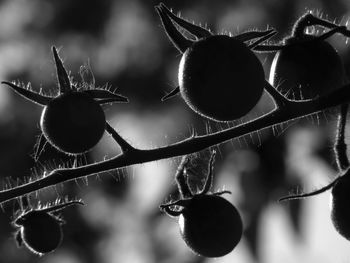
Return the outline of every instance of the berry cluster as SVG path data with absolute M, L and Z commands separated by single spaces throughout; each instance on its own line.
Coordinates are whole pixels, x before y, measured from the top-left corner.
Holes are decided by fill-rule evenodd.
M 350 214 L 347 207 L 349 176 L 349 161 L 347 157 L 344 136 L 349 95 L 345 87 L 345 70 L 336 49 L 325 40 L 338 32 L 349 38 L 350 34 L 347 28 L 316 17 L 309 13 L 305 14 L 296 21 L 291 34 L 280 43 L 273 44 L 268 41 L 278 33 L 272 28 L 265 31 L 249 31 L 233 36 L 214 34 L 206 28 L 198 26 L 178 17 L 162 3 L 155 7 L 164 29 L 171 42 L 182 53 L 178 73 L 178 86 L 161 99 L 164 101 L 179 94 L 193 111 L 208 119 L 222 122 L 231 121 L 245 116 L 255 107 L 265 91 L 270 94 L 276 106 L 275 110 L 256 120 L 228 130 L 205 136 L 193 136 L 185 141 L 161 148 L 149 150 L 136 149 L 126 142 L 108 123 L 101 105 L 116 102 L 128 102 L 127 98 L 103 88 L 96 88 L 92 72 L 86 67 L 80 71 L 83 83 L 75 83 L 66 70 L 54 46 L 52 50 L 56 66 L 59 91 L 57 97 L 50 97 L 33 91 L 29 88 L 6 81 L 2 82 L 30 101 L 43 106 L 40 122 L 41 134 L 35 156 L 36 161 L 47 143 L 66 154 L 76 156 L 87 152 L 99 142 L 105 131 L 109 133 L 122 149 L 122 153 L 114 158 L 95 164 L 58 170 L 38 180 L 7 190 L 0 191 L 0 202 L 22 196 L 51 185 L 96 173 L 134 164 L 178 156 L 184 156 L 175 176 L 181 199 L 159 206 L 168 216 L 179 217 L 180 233 L 187 245 L 197 254 L 207 257 L 221 257 L 231 252 L 238 245 L 243 233 L 243 222 L 237 209 L 220 195 L 231 192 L 225 191 L 210 193 L 213 179 L 215 151 L 209 160 L 208 171 L 203 189 L 197 193 L 191 191 L 186 170 L 189 164 L 188 154 L 199 151 L 241 135 L 343 103 L 341 107 L 335 149 L 338 165 L 341 175 L 328 185 L 319 190 L 309 193 L 284 197 L 281 201 L 312 196 L 332 188 L 332 203 L 331 216 L 335 227 L 340 234 L 350 240 Z M 70 205 L 84 204 L 80 201 L 70 201 L 43 208 L 25 209 L 14 219 L 13 224 L 17 229 L 16 240 L 19 247 L 23 244 L 33 252 L 42 255 L 55 250 L 62 241 L 62 228 L 63 220 L 54 214 Z M 265 80 L 265 73 L 261 62 L 257 56 L 256 52 L 276 52 L 271 67 L 269 81 Z M 328 31 L 319 35 L 307 35 L 307 29 L 312 26 L 322 27 Z M 193 37 L 185 37 L 183 30 Z
M 324 40 L 336 33 L 340 33 L 348 37 L 350 33 L 345 26 L 339 26 L 330 22 L 316 17 L 308 13 L 298 19 L 293 27 L 291 35 L 285 38 L 282 44 L 262 44 L 278 33 L 273 29 L 262 31 L 248 31 L 235 36 L 215 35 L 205 28 L 193 24 L 173 14 L 162 2 L 156 9 L 160 17 L 167 35 L 176 48 L 183 54 L 179 64 L 178 79 L 179 85 L 163 98 L 163 101 L 179 93 L 192 110 L 203 116 L 216 121 L 228 121 L 237 119 L 242 117 L 252 110 L 261 97 L 265 88 L 271 95 L 276 94 L 275 89 L 290 99 L 312 99 L 326 94 L 333 90 L 340 88 L 345 83 L 345 71 L 341 60 L 336 50 Z M 261 63 L 254 52 L 276 52 L 270 71 L 270 83 L 266 81 L 264 71 Z M 331 30 L 319 36 L 310 35 L 306 33 L 306 28 L 317 25 Z M 179 32 L 175 25 L 182 28 L 195 37 L 196 41 L 189 40 Z

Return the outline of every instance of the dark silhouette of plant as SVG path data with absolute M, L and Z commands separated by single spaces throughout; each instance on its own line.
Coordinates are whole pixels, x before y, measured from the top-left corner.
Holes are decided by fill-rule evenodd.
M 337 27 L 332 23 L 318 18 L 308 13 L 307 13 L 296 22 L 292 30 L 291 36 L 284 39 L 284 46 L 276 47 L 279 51 L 275 55 L 274 59 L 271 66 L 270 77 L 270 81 L 273 86 L 278 88 L 281 93 L 286 94 L 287 97 L 300 100 L 303 99 L 311 99 L 326 94 L 332 90 L 336 90 L 344 84 L 345 74 L 343 63 L 338 53 L 332 45 L 324 40 L 337 32 L 341 32 L 349 37 L 345 27 Z M 331 28 L 332 30 L 319 36 L 310 35 L 306 33 L 306 28 L 315 25 L 319 25 L 326 28 Z
M 209 192 L 212 187 L 215 152 L 213 152 L 209 161 L 208 173 L 202 190 L 197 193 L 193 193 L 189 187 L 186 169 L 190 158 L 186 156 L 182 159 L 175 176 L 176 181 L 181 198 L 176 201 L 161 205 L 160 209 L 170 216 L 175 217 L 179 217 L 179 222 L 180 232 L 187 245 L 197 254 L 208 257 L 221 257 L 231 252 L 241 239 L 243 228 L 242 220 L 236 208 L 229 202 L 220 195 L 231 192 L 226 190 L 212 193 Z M 174 209 L 179 206 L 181 209 Z
M 59 203 L 36 209 L 32 209 L 22 211 L 21 214 L 14 219 L 13 224 L 18 229 L 15 235 L 15 238 L 18 246 L 25 245 L 28 249 L 34 253 L 41 255 L 54 251 L 60 244 L 62 242 L 63 236 L 61 225 L 65 223 L 63 219 L 53 214 L 72 205 L 84 205 L 84 203 L 80 201 L 68 201 L 70 202 Z
M 337 136 L 334 147 L 337 166 L 340 174 L 331 182 L 327 185 L 317 190 L 307 193 L 282 197 L 279 201 L 286 201 L 296 199 L 304 198 L 320 194 L 331 189 L 331 219 L 336 230 L 346 239 L 350 240 L 350 215 L 347 204 L 350 196 L 349 189 L 350 182 L 349 171 L 349 160 L 347 156 L 347 147 L 344 135 L 345 131 L 346 121 L 349 104 L 343 104 L 339 114 L 337 130 Z
M 81 71 L 82 83 L 73 82 L 59 57 L 55 47 L 52 48 L 56 65 L 59 93 L 57 97 L 50 97 L 34 92 L 29 88 L 6 81 L 2 82 L 27 99 L 44 107 L 40 123 L 43 135 L 39 141 L 35 157 L 37 160 L 47 141 L 62 153 L 78 156 L 94 147 L 106 131 L 120 147 L 122 153 L 110 159 L 80 166 L 76 163 L 71 167 L 65 168 L 60 167 L 46 173 L 40 178 L 0 191 L 0 203 L 24 196 L 44 188 L 91 175 L 114 170 L 136 164 L 180 156 L 185 156 L 251 133 L 313 114 L 338 105 L 342 105 L 338 128 L 338 135 L 335 147 L 339 169 L 345 172 L 326 187 L 311 193 L 286 197 L 281 200 L 306 197 L 332 189 L 333 202 L 332 215 L 333 222 L 339 233 L 348 239 L 350 238 L 349 216 L 345 205 L 349 162 L 346 155 L 346 146 L 344 142 L 344 132 L 346 121 L 347 103 L 350 99 L 350 84 L 344 84 L 344 70 L 339 57 L 332 46 L 323 41 L 338 32 L 349 38 L 350 32 L 346 28 L 308 14 L 301 17 L 293 26 L 292 36 L 285 39 L 284 43 L 276 44 L 268 42 L 277 32 L 273 29 L 262 31 L 248 31 L 235 36 L 216 35 L 204 28 L 193 24 L 173 14 L 163 3 L 156 7 L 166 33 L 173 44 L 182 54 L 179 70 L 179 84 L 162 99 L 165 100 L 179 93 L 190 107 L 201 115 L 212 120 L 225 121 L 236 119 L 244 116 L 255 107 L 264 92 L 268 93 L 275 107 L 269 113 L 230 128 L 200 136 L 195 134 L 184 140 L 168 145 L 152 149 L 138 149 L 126 141 L 106 120 L 101 104 L 117 102 L 127 102 L 126 98 L 108 90 L 95 88 L 94 78 L 85 74 L 93 73 Z M 185 172 L 188 158 L 184 157 L 176 175 L 176 179 L 181 196 L 181 200 L 161 205 L 161 209 L 171 216 L 179 216 L 184 223 L 180 231 L 185 241 L 194 252 L 207 257 L 216 257 L 225 255 L 234 249 L 242 236 L 242 223 L 237 209 L 219 195 L 229 191 L 209 194 L 213 174 L 214 153 L 209 162 L 209 170 L 204 187 L 200 193 L 192 193 L 185 177 Z M 16 237 L 18 244 L 24 243 L 33 251 L 43 254 L 56 249 L 62 238 L 60 219 L 51 213 L 73 203 L 68 203 L 41 209 L 33 209 L 25 212 L 14 220 L 15 227 L 21 228 Z M 29 231 L 37 231 L 26 221 L 35 222 L 38 218 L 55 230 L 56 237 L 49 247 L 40 247 L 40 241 L 30 239 Z M 274 52 L 277 51 L 270 77 L 272 84 L 265 80 L 262 65 L 254 52 Z M 208 210 L 209 214 L 206 219 L 209 226 L 217 220 L 223 224 L 224 228 L 198 229 L 198 221 L 205 216 Z M 320 36 L 309 35 L 304 32 L 308 27 L 316 25 L 331 29 Z M 311 99 L 300 96 L 296 101 L 286 94 L 296 85 L 301 84 L 301 93 Z M 323 75 L 324 81 L 315 81 L 314 75 L 326 67 L 328 75 Z M 290 84 L 278 90 L 280 78 L 292 80 Z M 311 52 L 328 53 L 320 63 L 315 61 L 319 55 Z M 187 31 L 195 40 L 185 37 L 177 28 Z M 305 63 L 311 63 L 306 70 L 299 69 Z M 312 56 L 308 61 L 300 50 Z M 218 213 L 223 211 L 223 215 L 218 219 Z M 225 230 L 232 234 L 224 236 Z M 173 208 L 180 205 L 180 210 Z M 220 245 L 215 244 L 220 239 Z M 305 71 L 307 78 L 303 78 Z M 288 63 L 292 63 L 292 69 Z
M 262 96 L 265 84 L 265 80 L 263 66 L 252 50 L 261 43 L 276 34 L 277 32 L 273 30 L 269 30 L 262 32 L 246 32 L 233 37 L 222 35 L 214 35 L 209 31 L 201 27 L 196 26 L 175 16 L 164 4 L 160 4 L 156 9 L 162 21 L 163 26 L 169 38 L 176 48 L 183 54 L 180 62 L 178 76 L 179 86 L 163 98 L 164 101 L 180 92 L 182 97 L 193 110 L 203 116 L 218 121 L 230 121 L 244 116 L 254 107 Z M 193 41 L 186 38 L 177 30 L 171 19 L 177 24 L 194 36 L 197 40 Z M 255 41 L 247 46 L 247 41 Z M 245 89 L 240 89 L 243 85 Z M 253 74 L 254 78 L 250 78 Z
M 80 154 L 86 152 L 98 143 L 104 133 L 105 127 L 105 115 L 100 105 L 107 103 L 120 102 L 128 102 L 127 98 L 103 89 L 96 89 L 94 86 L 94 80 L 91 84 L 86 82 L 80 87 L 72 83 L 54 46 L 52 49 L 56 65 L 59 88 L 59 93 L 57 97 L 52 98 L 32 91 L 28 88 L 18 86 L 12 83 L 4 81 L 3 84 L 6 84 L 12 88 L 18 93 L 27 99 L 37 104 L 44 106 L 41 117 L 40 126 L 44 136 L 40 136 L 37 152 L 35 159 L 36 159 L 47 141 L 60 151 L 69 154 Z
M 6 190 L 0 192 L 0 201 L 3 202 L 22 195 L 53 185 L 104 171 L 107 171 L 135 164 L 190 154 L 244 135 L 262 129 L 298 118 L 306 116 L 346 102 L 350 96 L 349 87 L 348 83 L 340 88 L 326 95 L 313 100 L 306 100 L 298 101 L 287 99 L 273 87 L 266 82 L 265 89 L 271 96 L 275 104 L 275 109 L 268 113 L 258 118 L 225 130 L 201 136 L 194 135 L 182 141 L 155 149 L 146 150 L 136 149 L 127 142 L 107 123 L 105 129 L 119 145 L 122 149 L 122 154 L 108 160 L 79 167 L 56 169 L 47 174 L 44 178 Z M 263 45 L 255 47 L 255 49 L 265 51 L 270 51 L 283 48 L 282 46 L 275 46 Z M 336 31 L 343 31 L 344 27 L 338 27 Z M 28 91 L 24 88 L 21 88 L 16 91 Z M 12 89 L 17 86 L 11 84 Z M 5 83 L 10 85 L 10 81 Z

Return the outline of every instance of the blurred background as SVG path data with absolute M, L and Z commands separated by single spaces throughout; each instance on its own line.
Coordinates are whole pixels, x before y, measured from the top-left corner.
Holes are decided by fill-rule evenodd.
M 236 139 L 221 145 L 216 160 L 214 190 L 229 189 L 234 194 L 225 196 L 241 211 L 245 228 L 242 240 L 233 252 L 222 258 L 208 259 L 194 255 L 186 246 L 180 236 L 176 220 L 159 212 L 159 204 L 178 198 L 174 175 L 179 159 L 175 158 L 135 166 L 70 182 L 43 190 L 30 196 L 33 206 L 66 197 L 83 199 L 87 206 L 67 208 L 62 214 L 67 223 L 63 226 L 64 238 L 62 245 L 53 253 L 40 257 L 34 255 L 24 248 L 17 248 L 13 236 L 15 229 L 11 224 L 19 205 L 17 200 L 6 202 L 0 211 L 0 263 L 14 262 L 107 263 L 123 262 L 142 263 L 160 262 L 164 263 L 235 262 L 245 263 L 310 262 L 324 263 L 345 262 L 350 258 L 349 242 L 337 234 L 331 223 L 329 215 L 329 192 L 306 200 L 280 203 L 276 201 L 282 196 L 304 190 L 312 190 L 326 184 L 336 176 L 332 147 L 335 127 L 335 109 Z M 177 71 L 180 55 L 166 37 L 154 8 L 158 1 L 78 0 L 45 0 L 1 0 L 0 5 L 0 80 L 18 80 L 32 84 L 33 89 L 52 95 L 57 94 L 55 70 L 51 52 L 52 44 L 59 48 L 60 55 L 75 81 L 80 81 L 79 67 L 89 62 L 98 86 L 108 85 L 130 99 L 130 104 L 113 104 L 105 107 L 107 118 L 118 132 L 133 145 L 142 149 L 166 145 L 187 138 L 194 129 L 199 134 L 204 134 L 233 126 L 266 113 L 273 107 L 269 96 L 264 96 L 258 106 L 243 120 L 221 124 L 206 120 L 193 113 L 179 96 L 163 103 L 159 99 L 177 85 Z M 235 34 L 250 29 L 266 29 L 269 25 L 278 30 L 277 41 L 288 35 L 295 20 L 309 10 L 342 24 L 346 23 L 350 15 L 350 2 L 345 0 L 309 0 L 305 1 L 273 0 L 224 1 L 195 0 L 191 1 L 164 1 L 166 5 L 190 20 L 208 27 L 214 32 Z M 39 124 L 41 108 L 29 102 L 2 85 L 0 92 L 0 179 L 2 188 L 10 187 L 62 165 L 72 165 L 72 160 L 47 145 L 38 162 L 33 161 L 34 146 L 40 133 Z M 119 153 L 118 145 L 106 135 L 91 152 L 78 160 L 80 164 L 103 160 Z M 202 187 L 210 152 L 204 151 L 193 155 L 190 171 L 192 187 Z M 344 36 L 333 36 L 330 41 L 340 53 L 349 75 L 350 49 Z M 267 78 L 273 54 L 258 55 L 264 65 Z

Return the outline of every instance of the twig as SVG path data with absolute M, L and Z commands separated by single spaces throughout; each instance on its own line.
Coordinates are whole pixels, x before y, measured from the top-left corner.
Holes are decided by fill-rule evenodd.
M 111 127 L 109 123 L 106 120 L 106 125 L 105 129 L 119 145 L 123 153 L 125 154 L 126 152 L 135 150 L 135 148 L 133 147 L 118 134 L 113 127 Z
M 96 163 L 75 168 L 67 168 L 54 170 L 43 178 L 6 190 L 0 192 L 0 203 L 4 202 L 41 189 L 61 183 L 90 175 L 112 170 L 136 164 L 180 156 L 197 152 L 212 146 L 217 145 L 238 137 L 288 121 L 306 116 L 350 101 L 350 85 L 346 85 L 328 95 L 314 100 L 300 101 L 287 101 L 287 103 L 281 105 L 271 112 L 249 122 L 218 132 L 201 136 L 193 136 L 180 142 L 154 149 L 148 150 L 142 150 L 134 148 L 132 151 L 128 151 L 110 159 Z

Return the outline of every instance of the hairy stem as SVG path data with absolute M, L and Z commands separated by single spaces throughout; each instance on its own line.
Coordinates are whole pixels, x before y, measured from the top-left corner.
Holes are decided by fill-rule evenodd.
M 326 96 L 320 97 L 319 99 L 303 101 L 288 101 L 269 113 L 258 118 L 234 127 L 218 132 L 201 136 L 194 136 L 170 145 L 148 150 L 142 150 L 136 149 L 132 151 L 127 151 L 117 156 L 107 160 L 84 166 L 73 168 L 56 169 L 44 177 L 40 179 L 9 189 L 0 192 L 0 203 L 1 203 L 28 193 L 61 183 L 90 175 L 112 170 L 131 165 L 180 156 L 197 152 L 212 146 L 220 144 L 232 139 L 243 136 L 252 132 L 270 127 L 284 122 L 302 117 L 348 102 L 350 99 L 350 85 L 346 85 Z

